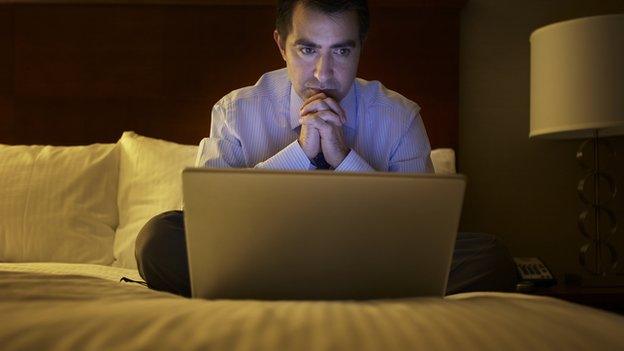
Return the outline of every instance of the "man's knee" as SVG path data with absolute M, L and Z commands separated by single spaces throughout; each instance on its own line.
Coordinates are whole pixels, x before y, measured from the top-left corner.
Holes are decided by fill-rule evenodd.
M 184 217 L 182 211 L 169 211 L 158 215 L 148 221 L 138 234 L 136 244 L 135 255 L 139 272 L 150 288 L 161 291 L 165 291 L 184 296 L 190 296 L 190 288 L 184 226 Z
M 503 242 L 497 236 L 484 233 L 475 233 L 459 232 L 455 246 L 454 259 L 456 264 L 460 264 L 464 261 L 469 260 L 478 260 L 484 265 L 491 265 L 496 266 L 495 263 L 500 262 L 509 262 L 511 258 L 507 249 Z
M 175 241 L 184 240 L 184 238 L 178 238 L 174 236 L 184 235 L 183 216 L 183 211 L 168 211 L 157 215 L 149 220 L 138 233 L 135 246 L 135 257 L 139 266 L 145 261 L 150 261 L 157 257 L 161 256 L 167 248 L 172 240 Z
M 483 264 L 498 270 L 504 269 L 507 272 L 512 266 L 512 258 L 506 246 L 501 239 L 494 235 L 481 233 L 471 233 L 474 235 L 478 235 L 477 237 L 479 241 L 479 253 L 483 260 Z
M 512 258 L 503 242 L 494 235 L 482 233 L 459 233 L 456 244 L 449 280 L 448 293 L 482 290 L 497 291 L 509 291 L 514 289 L 516 281 L 516 271 Z

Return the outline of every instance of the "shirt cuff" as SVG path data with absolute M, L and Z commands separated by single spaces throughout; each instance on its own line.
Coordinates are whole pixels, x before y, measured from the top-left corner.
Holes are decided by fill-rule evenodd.
M 277 170 L 309 170 L 314 168 L 296 139 L 294 142 L 290 144 L 273 156 L 265 161 L 257 164 L 254 168 Z
M 376 170 L 367 163 L 367 162 L 352 149 L 345 158 L 335 170 L 335 171 L 340 172 L 373 172 Z

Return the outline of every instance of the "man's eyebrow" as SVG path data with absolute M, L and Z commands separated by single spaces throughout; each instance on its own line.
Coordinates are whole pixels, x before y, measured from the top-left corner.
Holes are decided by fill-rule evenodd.
M 294 42 L 294 45 L 300 46 L 298 45 L 315 48 L 320 48 L 321 46 L 309 40 L 305 39 L 299 39 Z M 341 48 L 348 47 L 352 48 L 356 47 L 356 44 L 354 40 L 345 40 L 345 41 L 334 44 L 329 47 L 332 48 Z
M 294 44 L 295 45 L 299 46 L 299 45 L 303 46 L 316 48 L 320 48 L 320 45 L 316 44 L 309 40 L 305 39 L 299 39 L 295 41 Z
M 356 47 L 356 42 L 353 40 L 347 40 L 336 44 L 334 44 L 329 48 L 343 48 L 347 47 L 354 48 Z

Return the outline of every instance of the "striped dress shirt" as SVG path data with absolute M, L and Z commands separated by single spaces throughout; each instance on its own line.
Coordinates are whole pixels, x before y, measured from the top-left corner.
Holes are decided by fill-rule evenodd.
M 263 75 L 255 85 L 233 91 L 216 103 L 212 111 L 210 136 L 200 142 L 196 163 L 197 167 L 224 168 L 257 168 L 281 170 L 311 170 L 315 169 L 297 141 L 300 128 L 299 111 L 303 101 L 295 92 L 284 68 Z M 358 78 L 354 82 L 348 94 L 340 103 L 347 116 L 343 129 L 345 141 L 351 151 L 335 171 L 360 172 L 381 171 L 398 172 L 434 172 L 430 156 L 431 148 L 417 104 L 395 92 L 387 89 L 377 81 L 366 81 Z

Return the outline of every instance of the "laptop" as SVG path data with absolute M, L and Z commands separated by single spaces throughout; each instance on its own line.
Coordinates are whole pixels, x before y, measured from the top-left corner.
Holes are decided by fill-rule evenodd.
M 330 299 L 371 299 L 422 296 L 444 296 L 459 222 L 465 186 L 465 177 L 460 175 L 373 173 L 340 173 L 328 171 L 300 172 L 268 171 L 244 169 L 221 169 L 187 168 L 183 173 L 186 239 L 192 294 L 196 298 L 219 299 Z

